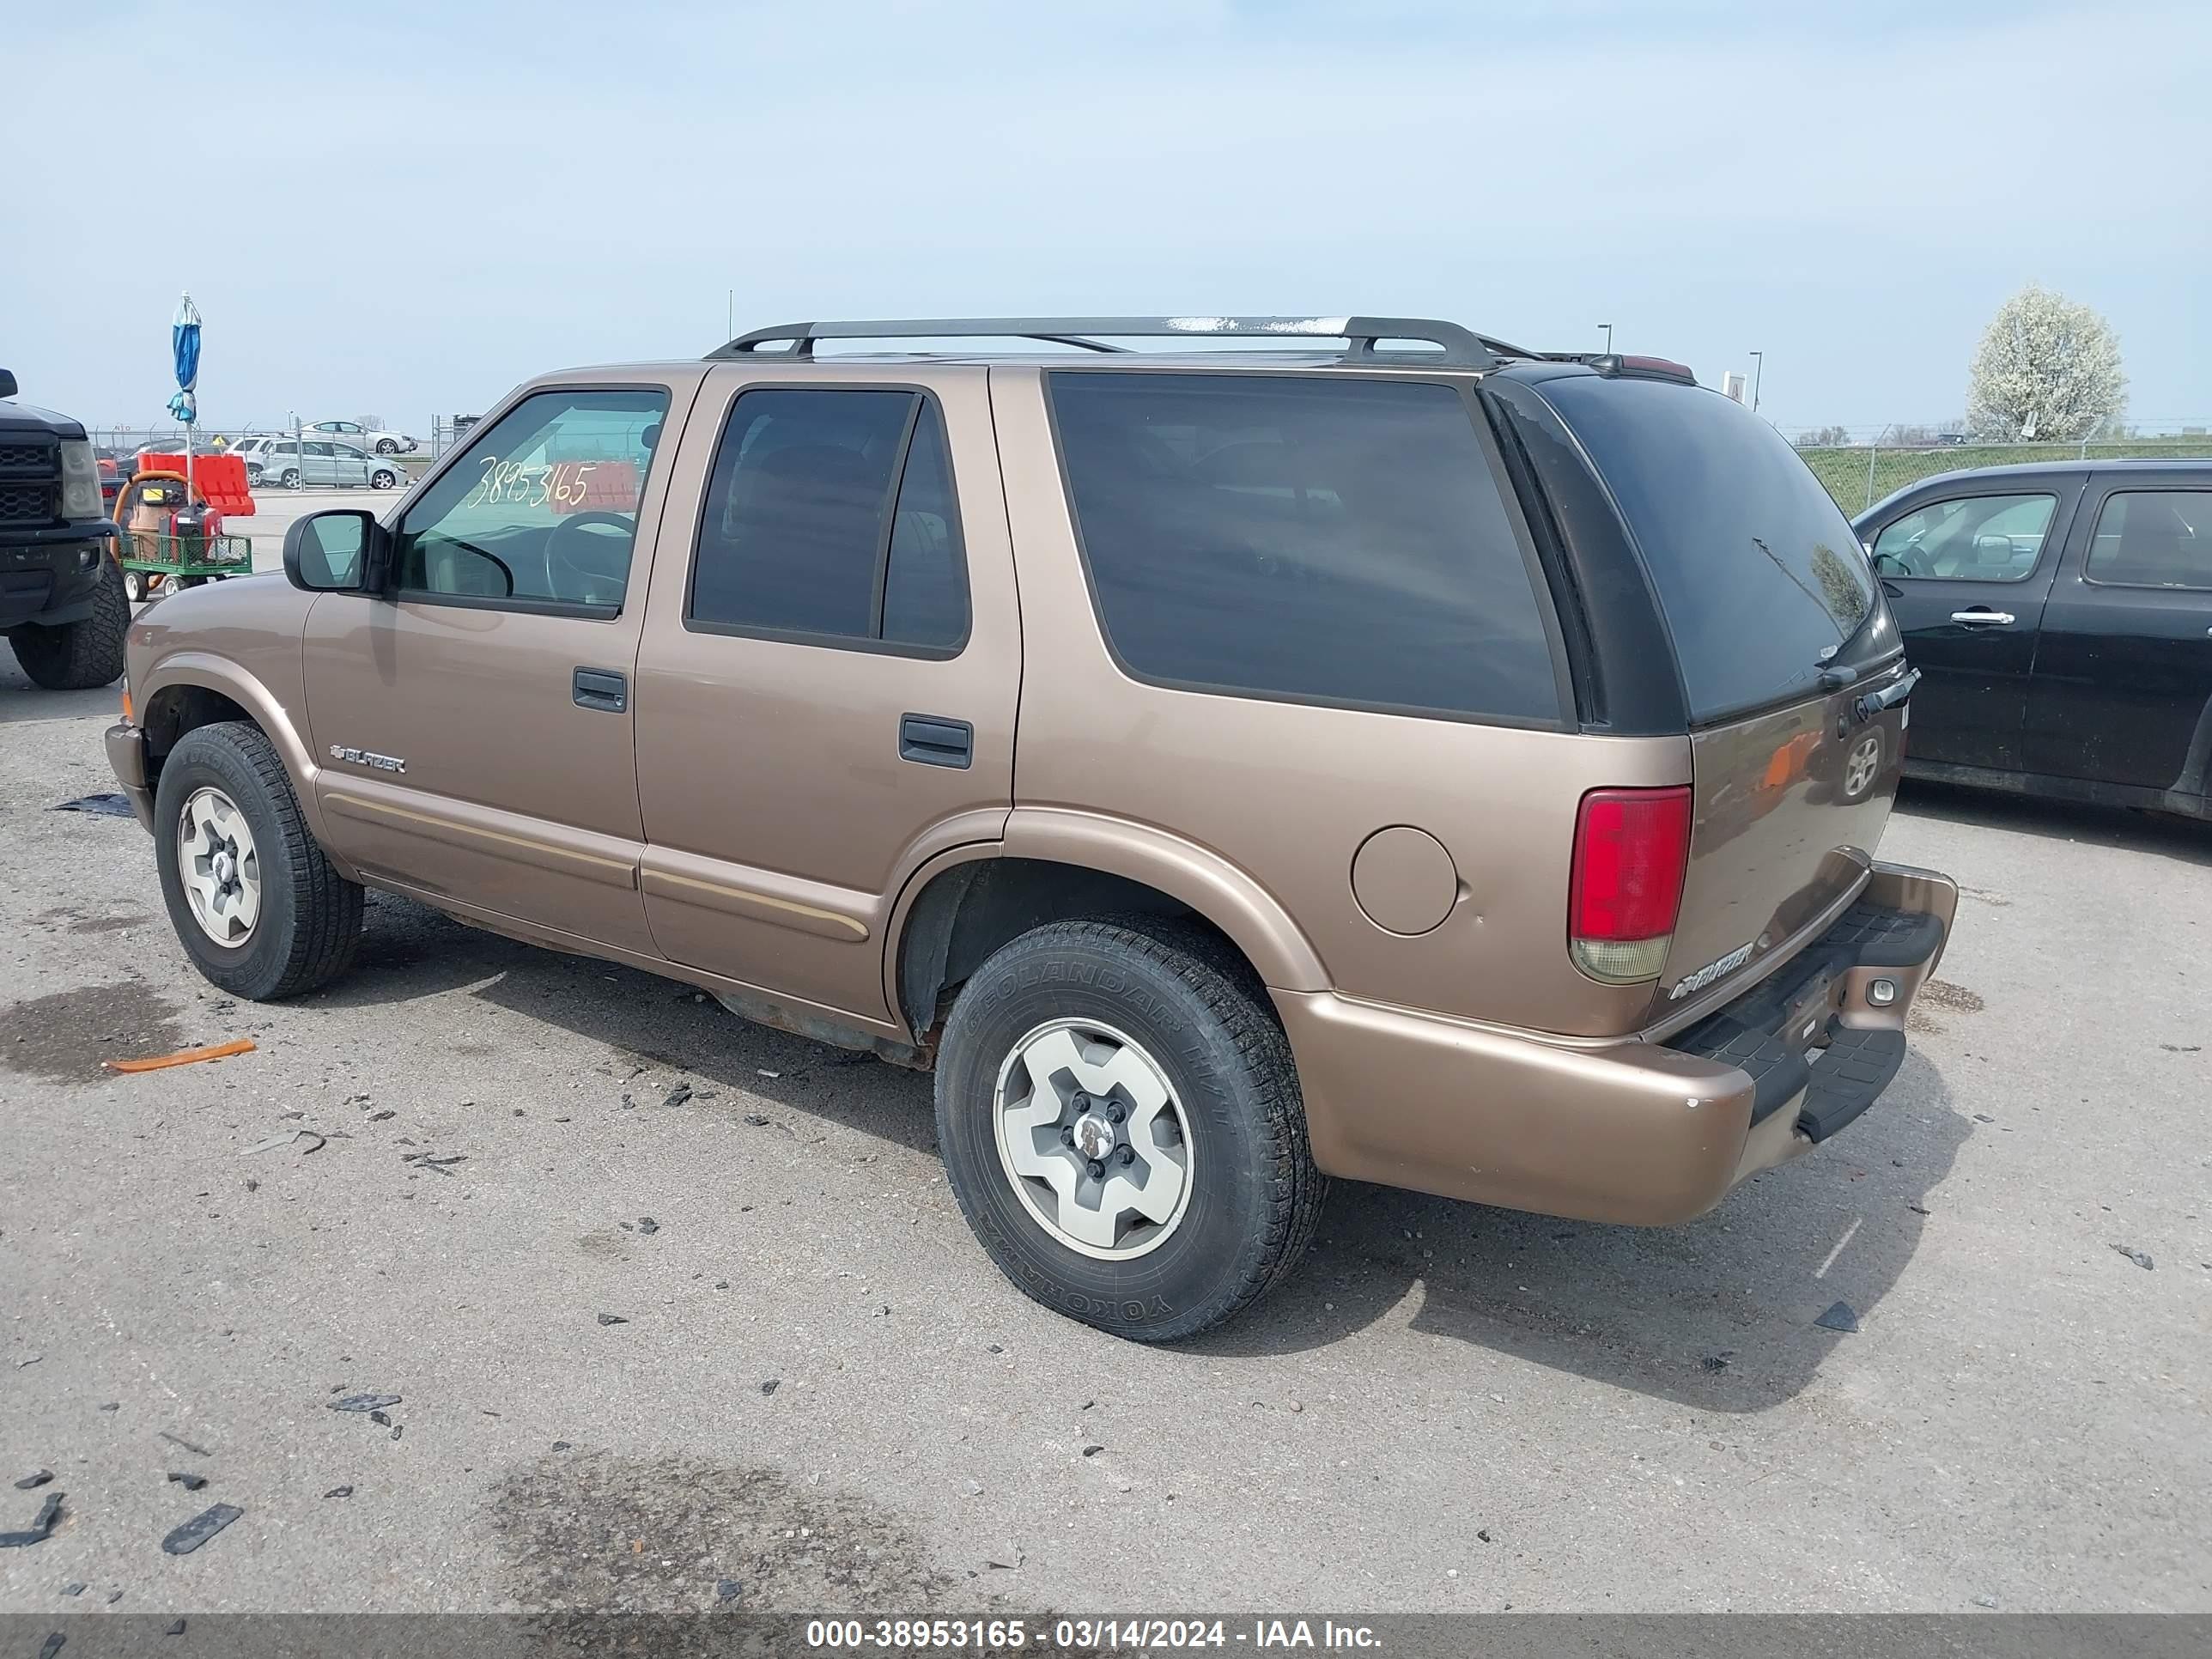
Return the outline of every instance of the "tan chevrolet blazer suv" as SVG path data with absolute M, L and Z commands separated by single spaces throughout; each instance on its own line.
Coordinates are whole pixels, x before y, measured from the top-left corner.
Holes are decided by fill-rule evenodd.
M 1247 1307 L 1294 1267 L 1334 1176 L 1602 1223 L 1677 1224 L 1850 1126 L 1900 1068 L 1909 1007 L 1946 946 L 1957 890 L 1944 875 L 1878 862 L 1917 678 L 1848 522 L 1774 430 L 1669 361 L 1534 352 L 1425 319 L 1205 317 L 876 321 L 762 329 L 697 360 L 560 372 L 522 385 L 385 514 L 330 510 L 296 521 L 275 574 L 163 597 L 131 627 L 125 714 L 106 749 L 154 847 L 175 932 L 210 982 L 252 1000 L 306 993 L 348 969 L 373 885 L 514 939 L 632 965 L 705 989 L 737 1014 L 931 1073 L 945 1172 L 981 1245 L 1022 1291 L 1078 1320 L 1140 1340 L 1188 1337 Z

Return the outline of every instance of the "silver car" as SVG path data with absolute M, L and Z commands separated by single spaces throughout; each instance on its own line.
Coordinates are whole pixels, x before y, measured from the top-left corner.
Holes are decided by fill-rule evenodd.
M 275 483 L 289 489 L 314 484 L 364 486 L 375 489 L 392 489 L 405 482 L 405 475 L 397 460 L 327 440 L 263 435 L 244 438 L 230 450 L 245 462 L 249 484 Z
M 417 441 L 410 435 L 348 420 L 330 420 L 314 422 L 305 429 L 311 439 L 318 437 L 363 448 L 382 456 L 412 452 L 417 448 Z

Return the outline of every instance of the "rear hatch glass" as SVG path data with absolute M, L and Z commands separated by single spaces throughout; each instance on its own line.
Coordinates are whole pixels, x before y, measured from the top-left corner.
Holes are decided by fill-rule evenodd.
M 1905 709 L 1861 712 L 1862 693 L 1889 683 L 1898 639 L 1850 524 L 1804 464 L 1774 429 L 1729 398 L 1679 382 L 1586 374 L 1546 380 L 1539 388 L 1583 442 L 1631 530 L 1666 619 L 1690 708 L 1693 798 L 1691 849 L 1676 926 L 1654 999 L 1656 1018 L 1680 1018 L 1709 992 L 1717 999 L 1796 951 L 1860 886 L 1887 820 L 1904 746 Z M 1856 671 L 1851 684 L 1822 684 L 1828 669 Z
M 1584 446 L 1638 544 L 1674 641 L 1693 725 L 1707 725 L 1816 695 L 1823 670 L 1850 660 L 1850 646 L 1881 600 L 1849 521 L 1799 457 L 1772 428 L 1725 396 L 1675 381 L 1583 374 L 1547 380 L 1538 388 Z M 1884 647 L 1893 649 L 1893 634 L 1887 629 L 1865 630 Z

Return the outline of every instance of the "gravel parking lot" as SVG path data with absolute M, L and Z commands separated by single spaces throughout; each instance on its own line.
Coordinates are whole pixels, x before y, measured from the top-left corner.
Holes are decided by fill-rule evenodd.
M 374 898 L 359 969 L 330 993 L 278 1007 L 233 1004 L 198 979 L 174 942 L 137 823 L 52 808 L 112 786 L 99 743 L 116 694 L 39 694 L 0 656 L 0 1532 L 65 1493 L 53 1535 L 0 1553 L 0 1611 L 469 1609 L 549 1605 L 711 1606 L 730 1580 L 745 1607 L 893 1609 L 2212 1609 L 2212 1245 L 2204 1106 L 2212 1091 L 2212 833 L 2148 819 L 1917 791 L 1892 823 L 1885 854 L 1954 872 L 1967 896 L 1907 1068 L 1886 1101 L 1830 1148 L 1759 1180 L 1698 1224 L 1658 1233 L 1571 1224 L 1340 1185 L 1296 1281 L 1236 1325 L 1172 1351 L 1122 1345 L 1033 1306 L 985 1261 L 940 1179 L 926 1079 L 740 1023 L 669 982 L 507 943 L 398 901 Z M 255 1052 L 217 1063 L 117 1077 L 100 1061 L 246 1036 Z M 165 1555 L 162 1535 L 218 1500 L 245 1513 L 195 1554 Z M 354 1394 L 397 1395 L 380 1421 L 331 1405 Z M 1814 1323 L 1842 1301 L 1855 1333 Z

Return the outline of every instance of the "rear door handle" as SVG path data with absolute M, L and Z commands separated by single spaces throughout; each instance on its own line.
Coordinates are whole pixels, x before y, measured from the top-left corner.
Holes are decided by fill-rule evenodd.
M 1969 625 L 1992 626 L 2011 625 L 2016 620 L 2014 613 L 1984 609 L 1976 609 L 1953 612 L 1950 618 L 1954 623 Z
M 573 698 L 578 707 L 606 712 L 623 713 L 627 709 L 627 678 L 620 672 L 592 669 L 579 666 L 573 672 Z
M 963 769 L 971 767 L 973 757 L 973 726 L 969 722 L 915 714 L 902 714 L 899 729 L 899 752 L 901 759 L 919 763 Z

